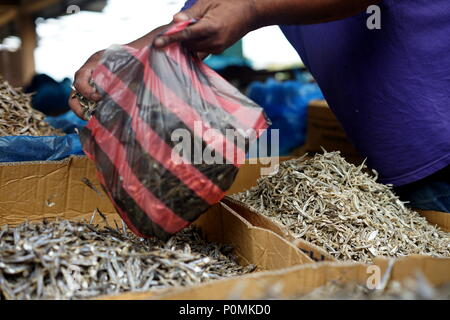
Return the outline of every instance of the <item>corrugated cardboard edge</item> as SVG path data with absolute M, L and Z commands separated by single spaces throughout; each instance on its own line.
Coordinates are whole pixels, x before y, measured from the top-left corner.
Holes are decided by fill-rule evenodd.
M 227 279 L 218 281 L 214 283 L 203 284 L 190 288 L 178 290 L 169 294 L 165 294 L 148 298 L 154 299 L 175 300 L 210 300 L 241 299 L 245 300 L 266 298 L 273 289 L 278 288 L 278 298 L 285 298 L 307 294 L 315 289 L 325 285 L 331 281 L 337 281 L 343 283 L 357 283 L 365 286 L 369 278 L 373 273 L 373 269 L 369 269 L 370 265 L 360 263 L 325 262 L 318 264 L 310 264 L 291 267 L 283 270 L 271 271 L 243 276 L 239 279 Z M 443 259 L 421 256 L 411 256 L 395 260 L 390 272 L 389 281 L 402 281 L 416 276 L 417 272 L 421 272 L 434 287 L 450 282 L 450 259 Z M 380 258 L 375 260 L 374 265 L 378 266 L 382 277 L 385 273 L 390 262 L 386 259 Z
M 254 210 L 242 202 L 232 198 L 227 197 L 222 200 L 226 204 L 245 219 L 255 226 L 270 230 L 292 243 L 303 252 L 316 262 L 327 261 L 335 261 L 335 259 L 327 252 L 323 249 L 313 244 L 301 239 L 296 239 L 289 231 L 289 230 L 280 224 Z
M 194 224 L 201 229 L 204 237 L 210 241 L 230 244 L 235 248 L 236 252 L 241 259 L 240 263 L 246 265 L 251 263 L 263 266 L 267 269 L 274 269 L 278 268 L 282 260 L 286 264 L 292 265 L 309 263 L 314 262 L 308 256 L 301 252 L 299 253 L 296 247 L 277 234 L 269 230 L 254 226 L 224 203 L 220 203 L 219 205 L 212 208 L 209 213 L 201 216 Z

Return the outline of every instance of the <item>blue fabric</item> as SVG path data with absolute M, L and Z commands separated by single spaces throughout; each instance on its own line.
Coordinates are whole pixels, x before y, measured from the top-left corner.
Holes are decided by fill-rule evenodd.
M 401 200 L 409 202 L 409 206 L 416 209 L 428 210 L 446 212 L 450 214 L 450 167 L 446 168 L 423 180 L 404 186 L 399 187 L 394 190 L 400 196 Z
M 30 137 L 32 136 L 16 136 L 0 137 L 0 162 L 40 161 L 45 161 L 60 160 L 73 155 L 84 155 L 81 143 L 77 134 L 72 134 L 75 128 L 81 129 L 88 123 L 79 118 L 71 111 L 68 112 L 58 117 L 46 117 L 46 121 L 55 128 L 60 129 L 69 134 L 62 136 Z
M 53 127 L 59 129 L 63 130 L 66 133 L 75 133 L 75 129 L 81 130 L 81 129 L 87 125 L 87 121 L 85 121 L 81 119 L 72 111 L 68 111 L 62 115 L 54 117 L 46 117 L 45 120 L 48 123 Z
M 362 155 L 368 158 L 368 165 L 380 172 L 380 181 L 398 186 L 405 185 L 424 178 L 450 164 L 450 0 L 445 0 L 385 0 L 381 2 L 381 30 L 369 30 L 366 25 L 369 15 L 364 12 L 349 18 L 327 23 L 311 25 L 285 26 L 280 27 L 317 81 L 326 99 L 345 130 L 349 138 Z M 189 0 L 184 8 L 191 6 L 195 1 Z
M 190 0 L 186 1 L 186 2 L 181 11 L 185 10 L 191 7 L 192 7 L 193 4 L 195 4 L 196 0 Z
M 0 137 L 0 162 L 40 161 L 60 160 L 72 155 L 84 155 L 78 135 L 74 134 L 63 136 L 34 137 L 28 136 L 16 136 Z
M 216 71 L 221 71 L 231 66 L 251 67 L 251 66 L 250 62 L 246 59 L 241 58 L 237 57 L 233 57 L 220 55 L 210 55 L 209 57 L 204 60 L 205 64 L 209 66 L 211 68 Z
M 58 82 L 47 75 L 43 74 L 39 74 L 34 76 L 29 86 L 26 87 L 25 92 L 29 93 L 33 93 L 32 100 L 33 109 L 34 108 L 48 115 L 60 114 L 70 109 L 68 103 L 71 91 L 71 80 L 66 78 L 62 82 Z
M 273 79 L 268 79 L 265 83 L 259 82 L 254 82 L 250 84 L 248 91 L 248 96 L 262 107 L 263 107 L 267 115 L 271 120 L 272 124 L 269 129 L 278 129 L 280 138 L 279 145 L 279 154 L 282 156 L 287 156 L 297 147 L 303 145 L 306 139 L 307 115 L 307 107 L 311 100 L 320 99 L 324 98 L 318 86 L 313 83 L 302 83 L 300 80 L 279 82 Z M 270 141 L 270 130 L 268 136 Z M 298 78 L 303 78 L 300 74 Z

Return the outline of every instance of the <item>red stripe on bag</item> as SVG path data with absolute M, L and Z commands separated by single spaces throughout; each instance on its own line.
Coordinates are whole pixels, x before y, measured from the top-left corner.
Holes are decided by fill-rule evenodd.
M 173 212 L 144 186 L 134 174 L 128 164 L 126 151 L 116 137 L 100 124 L 96 118 L 93 116 L 86 127 L 92 132 L 92 136 L 98 145 L 108 157 L 113 164 L 122 179 L 122 187 L 155 224 L 168 233 L 175 233 L 189 225 L 189 222 L 178 216 Z
M 129 115 L 132 120 L 132 127 L 140 144 L 144 150 L 198 195 L 198 196 L 211 205 L 216 203 L 224 197 L 225 193 L 201 172 L 191 164 L 183 163 L 183 159 L 176 153 L 172 154 L 172 148 L 155 133 L 151 126 L 139 117 L 133 115 L 133 110 L 137 110 L 137 97 L 123 81 L 101 64 L 98 71 L 103 73 L 111 82 L 104 90 L 109 96 L 113 100 Z
M 145 67 L 144 74 L 144 82 L 146 87 L 161 103 L 181 120 L 194 134 L 200 129 L 204 134 L 207 130 L 213 134 L 211 135 L 199 137 L 217 152 L 222 154 L 229 164 L 234 164 L 237 168 L 244 162 L 246 155 L 245 151 L 237 147 L 235 143 L 227 140 L 220 131 L 205 124 L 202 118 L 197 111 L 181 99 L 169 88 L 164 84 L 154 72 L 151 67 L 147 62 L 150 50 L 150 48 L 137 52 L 135 50 L 129 50 L 129 52 L 142 62 Z M 195 131 L 195 123 L 197 123 L 202 126 Z M 191 112 L 183 112 L 183 110 L 188 110 Z
M 206 101 L 211 104 L 220 107 L 227 112 L 232 115 L 242 124 L 248 129 L 252 129 L 256 130 L 261 129 L 265 129 L 268 127 L 263 112 L 262 112 L 227 99 L 213 92 L 211 88 L 201 82 L 196 76 L 187 63 L 187 59 L 179 49 L 174 50 L 178 44 L 174 44 L 172 47 L 168 47 L 165 51 L 170 58 L 178 63 L 185 75 L 187 75 L 196 90 L 202 97 Z M 197 66 L 205 75 L 210 81 L 214 81 L 215 86 L 219 86 L 227 85 L 227 90 L 237 91 L 237 89 L 230 85 L 219 75 L 199 60 Z M 259 137 L 260 133 L 256 132 L 257 137 Z
M 219 101 L 219 106 L 239 120 L 240 122 L 257 131 L 256 134 L 258 138 L 261 135 L 259 131 L 269 128 L 265 116 L 262 112 L 227 99 L 218 95 L 213 96 Z M 179 44 L 177 42 L 166 47 L 165 51 L 168 55 L 170 57 L 179 64 L 186 74 L 192 79 L 197 79 L 186 63 L 187 61 L 185 56 L 179 48 Z M 227 90 L 237 90 L 218 74 L 199 60 L 197 65 L 209 80 L 214 82 L 213 85 L 220 87 L 226 84 Z M 178 22 L 170 27 L 164 34 L 168 35 L 174 34 L 183 30 L 193 23 L 198 22 L 194 19 L 190 19 L 189 21 Z M 192 81 L 195 86 L 198 81 Z M 131 51 L 138 52 L 135 50 L 131 49 Z M 206 87 L 207 91 L 209 88 L 207 85 Z M 209 103 L 214 104 L 213 102 L 209 101 Z M 203 87 L 205 85 L 199 84 Z M 172 48 L 178 48 L 175 50 Z

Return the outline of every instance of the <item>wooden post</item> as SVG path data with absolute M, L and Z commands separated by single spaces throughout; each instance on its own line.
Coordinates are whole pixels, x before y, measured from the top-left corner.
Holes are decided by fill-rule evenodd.
M 21 13 L 18 18 L 19 35 L 22 41 L 22 45 L 20 51 L 20 65 L 21 75 L 20 80 L 22 86 L 29 84 L 31 80 L 35 73 L 35 67 L 34 52 L 36 48 L 37 42 L 36 31 L 35 27 L 35 22 L 32 15 L 24 13 Z

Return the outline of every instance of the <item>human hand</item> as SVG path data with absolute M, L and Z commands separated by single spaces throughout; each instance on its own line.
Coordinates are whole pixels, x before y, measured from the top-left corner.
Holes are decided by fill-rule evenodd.
M 174 42 L 183 42 L 187 49 L 193 52 L 207 54 L 211 53 L 216 54 L 220 54 L 227 48 L 243 37 L 247 33 L 260 27 L 257 11 L 253 0 L 242 0 L 238 1 L 228 0 L 198 0 L 191 8 L 177 14 L 173 18 L 173 23 L 195 19 L 199 21 L 188 27 L 182 31 L 171 35 L 161 35 L 156 38 L 154 42 L 155 47 L 162 48 Z
M 92 101 L 97 102 L 101 99 L 101 95 L 97 93 L 95 89 L 91 84 L 93 70 L 97 67 L 104 52 L 105 51 L 99 51 L 90 57 L 86 62 L 75 74 L 74 86 L 77 91 L 73 90 L 70 96 L 69 101 L 69 105 L 73 111 L 79 116 L 77 117 L 84 118 L 83 109 L 78 98 L 74 94 L 77 92 L 83 96 L 87 99 Z

